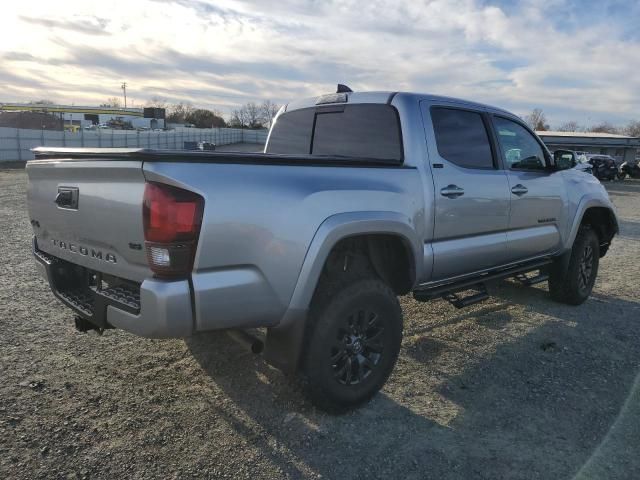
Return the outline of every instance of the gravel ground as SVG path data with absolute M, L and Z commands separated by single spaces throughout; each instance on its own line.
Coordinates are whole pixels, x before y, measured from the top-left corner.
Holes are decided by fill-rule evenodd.
M 331 416 L 315 410 L 287 378 L 244 350 L 223 334 L 208 334 L 186 340 L 147 340 L 117 330 L 100 335 L 76 333 L 70 312 L 55 300 L 37 273 L 30 255 L 30 231 L 25 206 L 25 172 L 20 170 L 0 171 L 1 253 L 5 259 L 0 275 L 0 478 L 22 479 L 45 478 L 454 478 L 640 478 L 640 386 L 633 384 L 640 369 L 640 304 L 637 300 L 640 250 L 640 181 L 607 185 L 621 217 L 623 230 L 603 262 L 593 297 L 579 308 L 555 304 L 547 297 L 546 286 L 526 287 L 508 281 L 494 287 L 490 301 L 460 311 L 441 301 L 423 304 L 404 297 L 405 339 L 397 368 L 382 392 L 363 408 L 342 416 Z

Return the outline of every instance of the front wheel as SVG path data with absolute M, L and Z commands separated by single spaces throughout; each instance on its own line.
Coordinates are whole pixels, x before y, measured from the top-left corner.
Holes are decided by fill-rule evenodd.
M 376 278 L 369 278 L 356 281 L 339 289 L 334 295 L 319 295 L 327 300 L 312 305 L 308 337 L 303 354 L 303 373 L 306 394 L 315 405 L 324 410 L 335 412 L 340 412 L 364 403 L 382 388 L 393 369 L 399 353 L 402 337 L 402 312 L 396 295 L 384 282 Z
M 549 290 L 553 300 L 572 305 L 580 305 L 588 298 L 592 291 L 597 275 L 599 263 L 599 241 L 595 232 L 588 226 L 581 226 L 578 232 L 571 251 L 568 268 L 563 272 L 556 266 L 551 270 L 549 280 Z

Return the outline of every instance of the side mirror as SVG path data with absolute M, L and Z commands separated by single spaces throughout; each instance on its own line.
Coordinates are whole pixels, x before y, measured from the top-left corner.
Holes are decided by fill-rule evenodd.
M 575 155 L 573 151 L 565 150 L 555 150 L 553 156 L 554 156 L 555 170 L 562 170 L 571 169 L 576 164 Z

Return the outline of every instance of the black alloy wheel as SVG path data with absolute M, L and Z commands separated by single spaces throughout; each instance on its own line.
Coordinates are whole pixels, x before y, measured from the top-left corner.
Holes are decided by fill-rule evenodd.
M 594 253 L 594 249 L 590 244 L 586 244 L 583 250 L 580 258 L 579 267 L 578 285 L 580 290 L 584 292 L 591 288 L 592 282 Z
M 392 289 L 378 277 L 355 279 L 351 284 L 330 285 L 317 296 L 323 299 L 312 303 L 310 322 L 302 355 L 302 375 L 305 392 L 312 402 L 321 409 L 332 412 L 342 412 L 368 401 L 384 384 L 391 373 L 398 357 L 402 339 L 402 312 L 396 295 Z
M 357 384 L 366 379 L 379 364 L 384 351 L 382 339 L 384 328 L 377 313 L 367 310 L 358 310 L 345 318 L 343 324 L 337 327 L 336 342 L 331 348 L 331 362 L 334 375 L 338 382 L 345 385 Z

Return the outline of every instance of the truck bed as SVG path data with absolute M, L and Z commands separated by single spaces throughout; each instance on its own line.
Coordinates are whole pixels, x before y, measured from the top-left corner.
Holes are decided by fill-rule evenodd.
M 395 160 L 339 156 L 270 154 L 261 153 L 199 151 L 165 149 L 121 148 L 68 148 L 36 147 L 33 151 L 37 160 L 94 160 L 125 161 L 136 160 L 146 162 L 178 162 L 201 163 L 267 164 L 280 165 L 319 166 L 337 166 L 398 167 L 402 166 L 402 162 Z

